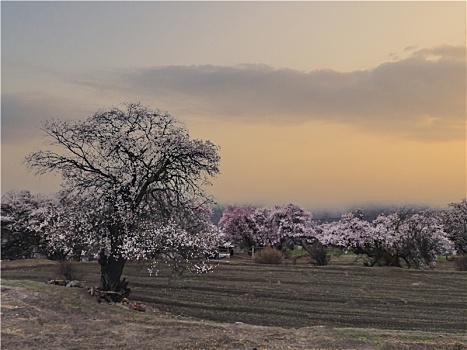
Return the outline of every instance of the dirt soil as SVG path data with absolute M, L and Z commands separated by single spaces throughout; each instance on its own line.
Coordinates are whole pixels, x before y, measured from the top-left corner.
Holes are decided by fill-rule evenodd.
M 28 279 L 15 279 L 10 278 L 1 280 L 1 348 L 6 349 L 195 349 L 332 349 L 467 349 L 466 334 L 421 331 L 417 330 L 384 330 L 380 329 L 321 326 L 286 328 L 275 326 L 264 326 L 230 322 L 222 323 L 192 319 L 161 310 L 149 303 L 146 312 L 138 312 L 120 304 L 110 305 L 96 302 L 88 293 L 86 288 L 66 288 Z

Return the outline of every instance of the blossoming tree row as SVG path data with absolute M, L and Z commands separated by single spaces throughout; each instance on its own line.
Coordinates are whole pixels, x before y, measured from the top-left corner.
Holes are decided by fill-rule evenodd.
M 452 203 L 449 209 L 438 212 L 423 211 L 419 212 L 403 209 L 387 214 L 382 214 L 372 221 L 365 220 L 363 211 L 358 210 L 344 214 L 338 221 L 322 223 L 314 220 L 311 213 L 293 204 L 264 208 L 229 206 L 224 212 L 219 224 L 226 237 L 244 247 L 274 246 L 279 249 L 291 248 L 296 244 L 307 245 L 319 242 L 322 246 L 336 247 L 365 256 L 365 264 L 369 266 L 380 265 L 414 267 L 418 268 L 432 265 L 437 256 L 442 255 L 467 253 L 467 203 L 465 199 L 459 203 Z

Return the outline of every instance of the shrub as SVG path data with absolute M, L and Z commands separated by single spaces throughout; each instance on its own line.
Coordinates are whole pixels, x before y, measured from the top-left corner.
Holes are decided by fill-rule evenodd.
M 262 249 L 256 253 L 254 260 L 256 263 L 267 264 L 281 264 L 282 262 L 283 255 L 281 251 L 277 250 L 276 248 L 270 247 L 269 246 Z
M 67 280 L 80 280 L 82 277 L 82 273 L 78 268 L 77 270 L 76 264 L 70 261 L 66 260 L 60 260 L 59 264 L 58 273 L 59 275 L 64 277 L 66 281 Z
M 303 247 L 308 253 L 310 257 L 311 263 L 318 266 L 324 266 L 329 264 L 332 255 L 328 255 L 327 252 L 326 248 L 322 243 L 317 240 L 314 241 L 314 242 L 308 245 L 306 243 Z
M 467 254 L 465 255 L 463 255 L 455 256 L 454 259 L 455 262 L 459 271 L 467 271 Z

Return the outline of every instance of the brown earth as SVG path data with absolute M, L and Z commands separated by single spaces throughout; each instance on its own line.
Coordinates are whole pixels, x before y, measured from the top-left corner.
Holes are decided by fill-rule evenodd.
M 34 260 L 2 263 L 1 349 L 267 349 L 467 349 L 465 329 L 465 289 L 465 275 L 448 269 L 440 272 L 365 269 L 354 266 L 348 267 L 336 265 L 323 269 L 314 269 L 307 265 L 287 266 L 262 266 L 240 261 L 222 262 L 214 273 L 204 276 L 189 276 L 169 284 L 169 273 L 162 268 L 159 277 L 151 277 L 137 264 L 129 264 L 125 271 L 133 286 L 132 300 L 141 301 L 147 305 L 147 312 L 134 311 L 123 305 L 98 304 L 87 292 L 86 288 L 67 288 L 43 283 L 47 279 L 56 276 L 57 262 Z M 88 285 L 95 285 L 98 280 L 98 267 L 96 263 L 78 263 L 77 267 Z M 369 295 L 367 308 L 357 303 L 360 295 L 350 295 L 334 284 L 344 278 L 343 283 L 355 294 L 352 280 Z M 377 286 L 385 278 L 388 284 L 386 301 L 382 303 Z M 445 286 L 446 298 L 439 294 L 437 299 L 429 301 L 433 296 L 430 291 L 424 298 L 423 290 L 439 292 L 440 282 Z M 397 304 L 404 317 L 399 323 L 389 311 Z M 417 294 L 393 292 L 408 283 L 407 290 L 417 290 Z M 382 319 L 376 318 L 375 307 L 382 309 Z M 423 309 L 416 312 L 410 307 L 412 303 Z M 363 321 L 368 318 L 373 318 L 371 327 Z M 352 302 L 341 303 L 343 294 Z M 397 275 L 402 284 L 394 286 Z M 439 312 L 434 317 L 421 315 Z M 404 311 L 399 305 L 407 305 L 408 311 Z M 388 316 L 394 319 L 390 322 L 383 322 Z M 361 273 L 369 274 L 367 279 L 362 278 Z M 318 316 L 327 310 L 327 317 Z M 317 317 L 306 318 L 313 312 Z M 296 313 L 296 321 L 289 313 Z M 311 291 L 315 294 L 309 299 Z

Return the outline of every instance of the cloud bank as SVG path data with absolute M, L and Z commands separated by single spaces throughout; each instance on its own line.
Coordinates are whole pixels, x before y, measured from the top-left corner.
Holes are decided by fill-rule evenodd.
M 384 63 L 373 69 L 348 72 L 338 72 L 330 70 L 320 70 L 305 72 L 289 69 L 278 69 L 263 65 L 239 65 L 231 67 L 206 65 L 200 66 L 169 66 L 148 68 L 114 74 L 111 79 L 107 76 L 105 86 L 120 90 L 127 90 L 157 99 L 170 100 L 174 104 L 191 106 L 193 114 L 201 114 L 215 117 L 236 118 L 246 121 L 290 123 L 308 120 L 321 120 L 352 124 L 359 128 L 380 129 L 397 132 L 402 136 L 434 139 L 465 137 L 466 91 L 466 59 L 464 47 L 443 46 L 415 51 L 407 58 L 396 61 Z
M 226 118 L 243 123 L 270 123 L 283 124 L 310 121 L 322 121 L 350 125 L 360 130 L 371 132 L 387 132 L 402 138 L 413 138 L 425 140 L 465 139 L 466 95 L 466 47 L 443 46 L 429 49 L 406 48 L 411 52 L 409 57 L 381 64 L 373 69 L 344 72 L 328 70 L 317 70 L 306 72 L 257 64 L 246 64 L 228 67 L 211 65 L 191 66 L 168 66 L 116 71 L 96 72 L 87 76 L 68 74 L 60 77 L 61 81 L 69 84 L 69 91 L 63 90 L 63 96 L 53 96 L 46 90 L 32 99 L 25 93 L 21 96 L 6 93 L 2 95 L 3 136 L 8 139 L 11 131 L 26 128 L 29 120 L 42 120 L 52 116 L 46 114 L 53 111 L 55 116 L 78 116 L 101 104 L 102 109 L 129 100 L 140 100 L 144 103 L 166 109 L 178 117 L 197 116 L 212 118 Z M 79 88 L 91 97 L 94 101 L 77 101 Z

